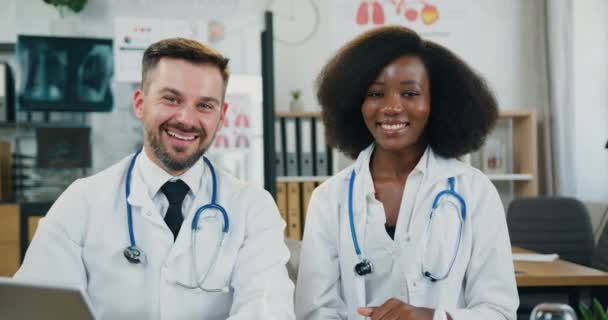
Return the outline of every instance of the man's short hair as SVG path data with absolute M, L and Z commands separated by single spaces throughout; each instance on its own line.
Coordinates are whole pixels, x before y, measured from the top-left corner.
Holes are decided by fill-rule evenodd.
M 182 59 L 195 64 L 210 64 L 218 67 L 224 81 L 224 88 L 226 88 L 229 76 L 229 72 L 228 65 L 229 59 L 225 57 L 215 50 L 197 41 L 183 38 L 171 38 L 156 42 L 149 46 L 145 51 L 143 55 L 142 66 L 142 87 L 147 88 L 148 75 L 157 65 L 161 58 L 165 57 L 178 59 Z

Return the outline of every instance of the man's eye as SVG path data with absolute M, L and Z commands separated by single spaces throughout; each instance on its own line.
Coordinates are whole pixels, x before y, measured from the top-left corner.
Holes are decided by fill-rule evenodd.
M 215 107 L 211 104 L 207 103 L 202 103 L 197 106 L 201 109 L 207 110 L 208 109 L 212 109 Z
M 167 102 L 168 102 L 172 104 L 174 104 L 178 102 L 177 98 L 169 96 L 166 96 L 162 98 Z

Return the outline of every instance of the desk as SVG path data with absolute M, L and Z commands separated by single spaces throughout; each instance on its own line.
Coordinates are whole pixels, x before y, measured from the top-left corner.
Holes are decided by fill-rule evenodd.
M 536 262 L 514 261 L 514 266 L 516 273 L 516 281 L 518 287 L 567 287 L 571 286 L 575 287 L 588 286 L 608 286 L 608 273 L 559 259 L 551 262 Z M 512 247 L 512 253 L 533 253 L 535 252 L 517 247 Z
M 602 286 L 608 287 L 608 273 L 566 261 L 558 259 L 550 262 L 538 262 L 514 261 L 514 268 L 516 272 L 516 281 L 519 293 L 535 293 L 562 292 L 568 295 L 569 304 L 574 307 L 579 304 L 580 297 L 583 292 L 588 291 L 591 287 Z M 535 253 L 532 251 L 516 247 L 512 247 L 512 253 Z

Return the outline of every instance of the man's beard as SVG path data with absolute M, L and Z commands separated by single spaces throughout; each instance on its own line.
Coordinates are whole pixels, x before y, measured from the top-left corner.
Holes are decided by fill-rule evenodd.
M 167 152 L 167 146 L 163 146 L 160 140 L 160 134 L 167 128 L 162 125 L 159 130 L 159 134 L 155 135 L 151 130 L 145 129 L 146 136 L 153 152 L 156 157 L 168 170 L 176 172 L 182 171 L 193 166 L 209 148 L 215 138 L 216 132 L 208 145 L 196 150 L 194 153 L 185 159 L 181 160 L 175 159 Z M 205 136 L 201 132 L 197 138 L 202 140 Z

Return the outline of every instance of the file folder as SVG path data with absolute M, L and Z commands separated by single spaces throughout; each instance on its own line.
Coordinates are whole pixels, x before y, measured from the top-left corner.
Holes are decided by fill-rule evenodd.
M 285 135 L 286 143 L 285 141 L 286 150 L 285 148 L 286 170 L 286 176 L 296 176 L 299 174 L 298 169 L 298 161 L 296 139 L 296 123 L 295 119 L 291 118 L 285 118 Z
M 301 240 L 302 231 L 301 226 L 300 186 L 300 182 L 287 182 L 288 198 L 288 215 L 287 219 L 289 227 L 288 237 L 295 240 Z
M 300 127 L 300 139 L 299 143 L 300 147 L 300 175 L 305 176 L 313 176 L 314 174 L 312 140 L 313 140 L 312 129 L 312 119 L 306 118 L 302 118 L 299 123 Z
M 277 182 L 276 201 L 279 212 L 282 218 L 286 222 L 285 234 L 287 237 L 289 228 L 287 216 L 288 209 L 287 202 L 288 198 L 287 189 L 287 182 Z
M 307 182 L 303 182 L 302 185 L 302 194 L 303 218 L 303 222 L 305 228 L 305 224 L 308 210 L 309 203 L 313 192 L 316 186 L 314 181 L 309 181 Z
M 4 141 L 0 140 L 0 201 L 10 201 L 14 199 L 13 190 L 13 176 L 11 146 L 9 142 Z
M 281 124 L 282 122 L 280 118 L 275 119 L 275 142 L 276 158 L 275 162 L 276 166 L 276 176 L 285 176 L 285 155 L 283 151 L 284 149 L 284 131 Z
M 318 119 L 315 123 L 315 171 L 315 176 L 327 176 L 329 173 L 328 163 L 327 146 L 325 140 L 325 131 L 323 123 Z

